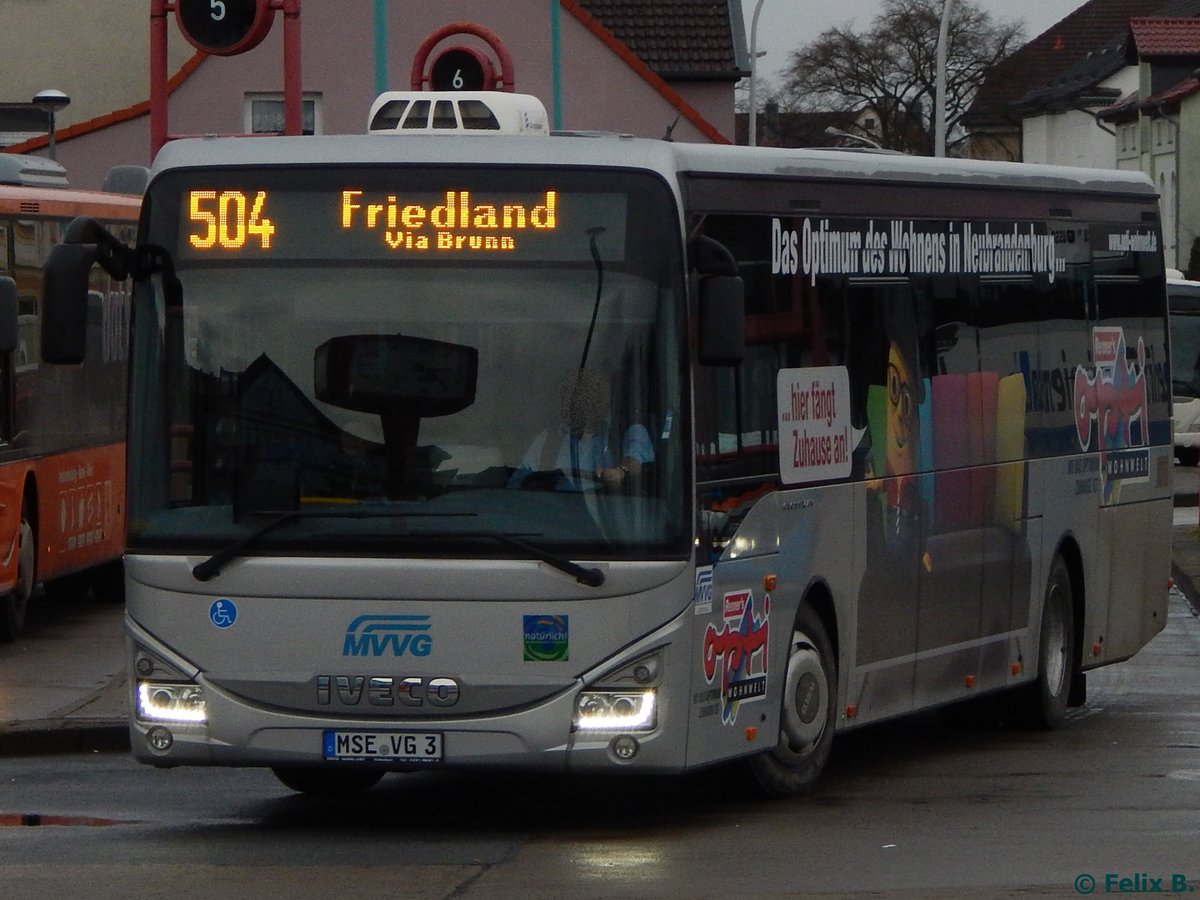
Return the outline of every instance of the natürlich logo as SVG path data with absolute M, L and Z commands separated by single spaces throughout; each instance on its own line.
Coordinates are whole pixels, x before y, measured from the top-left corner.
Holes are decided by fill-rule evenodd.
M 566 661 L 569 654 L 568 615 L 524 615 L 523 622 L 524 661 Z

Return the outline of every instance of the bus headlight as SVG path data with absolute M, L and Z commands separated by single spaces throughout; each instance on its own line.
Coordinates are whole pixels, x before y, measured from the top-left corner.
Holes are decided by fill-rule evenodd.
M 140 681 L 137 690 L 137 717 L 143 721 L 203 724 L 207 723 L 207 711 L 203 688 L 194 684 Z
M 581 731 L 603 731 L 644 732 L 653 730 L 656 725 L 656 694 L 654 690 L 627 691 L 597 690 L 582 691 L 577 700 L 573 724 L 575 729 Z

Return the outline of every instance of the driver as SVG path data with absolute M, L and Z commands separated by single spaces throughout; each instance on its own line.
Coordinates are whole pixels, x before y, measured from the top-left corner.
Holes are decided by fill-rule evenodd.
M 645 425 L 633 424 L 627 429 L 618 444 L 613 438 L 610 412 L 612 391 L 610 375 L 606 371 L 592 368 L 581 368 L 572 371 L 564 383 L 560 402 L 561 422 L 559 431 L 544 430 L 535 437 L 517 469 L 510 476 L 508 487 L 521 487 L 535 471 L 556 471 L 557 476 L 553 485 L 556 490 L 578 491 L 597 483 L 607 490 L 617 490 L 635 480 L 641 473 L 643 466 L 654 462 L 654 447 Z

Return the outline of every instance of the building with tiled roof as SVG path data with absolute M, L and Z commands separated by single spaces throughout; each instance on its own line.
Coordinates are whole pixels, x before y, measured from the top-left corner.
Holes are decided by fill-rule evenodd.
M 1200 16 L 1200 0 L 1090 0 L 997 65 L 989 73 L 962 122 L 970 134 L 969 153 L 975 157 L 1026 160 L 1022 124 L 1035 113 L 1058 108 L 1097 109 L 1110 104 L 1111 98 L 1086 93 L 1094 86 L 1122 89 L 1119 85 L 1103 84 L 1126 67 L 1122 63 L 1131 18 L 1151 16 Z
M 1200 17 L 1137 17 L 1130 22 L 1126 47 L 1127 60 L 1137 74 L 1135 87 L 1119 101 L 1100 111 L 1097 118 L 1115 129 L 1115 164 L 1120 168 L 1144 171 L 1159 188 L 1165 250 L 1169 265 L 1186 271 L 1191 277 L 1200 279 L 1200 190 L 1195 189 L 1192 173 L 1200 171 L 1200 46 Z
M 1015 159 L 1030 162 L 1141 170 L 1153 180 L 1159 190 L 1165 254 L 1168 264 L 1200 279 L 1200 189 L 1193 174 L 1200 169 L 1200 0 L 1091 0 L 992 69 L 965 120 L 971 133 L 970 150 L 974 156 Z
M 1123 34 L 1119 39 L 1093 52 L 1070 66 L 1055 77 L 1012 100 L 1009 105 L 1010 113 L 1024 119 L 1032 115 L 1108 105 L 1122 94 L 1120 87 L 1108 86 L 1104 83 L 1129 66 L 1126 51 L 1127 39 Z
M 580 6 L 599 21 L 657 74 L 668 80 L 710 80 L 727 81 L 731 76 L 746 77 L 749 73 L 740 3 L 735 0 L 578 0 Z
M 512 62 L 515 90 L 541 97 L 556 126 L 567 130 L 620 132 L 685 141 L 730 142 L 734 139 L 734 88 L 748 72 L 741 3 L 735 0 L 558 0 L 556 7 L 541 0 L 440 0 L 436 3 L 382 4 L 371 0 L 316 0 L 303 4 L 300 14 L 305 131 L 320 133 L 361 133 L 371 101 L 381 90 L 409 88 L 416 53 L 429 36 L 454 23 L 473 23 L 496 37 Z M 150 162 L 148 4 L 97 4 L 89 0 L 43 0 L 4 11 L 0 40 L 0 107 L 11 102 L 22 108 L 36 92 L 51 87 L 68 93 L 72 103 L 56 117 L 56 155 L 77 187 L 98 187 L 111 166 Z M 279 128 L 283 87 L 283 15 L 255 50 L 232 57 L 209 56 L 184 41 L 172 15 L 168 15 L 169 134 L 244 133 Z M 48 154 L 48 136 L 6 129 L 0 111 L 0 134 L 22 139 L 5 148 L 9 152 Z M 436 47 L 468 46 L 486 58 L 494 53 L 476 35 L 456 34 Z M 55 30 L 49 46 L 46 20 L 72 22 L 74 27 Z M 18 127 L 29 127 L 27 111 Z

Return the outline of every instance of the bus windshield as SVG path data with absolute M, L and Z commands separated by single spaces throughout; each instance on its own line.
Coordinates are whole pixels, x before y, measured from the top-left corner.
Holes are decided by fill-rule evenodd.
M 152 184 L 142 244 L 163 255 L 165 272 L 138 285 L 135 300 L 130 546 L 142 550 L 216 549 L 255 536 L 250 553 L 526 557 L 528 548 L 594 559 L 683 558 L 689 532 L 683 363 L 684 270 L 677 210 L 667 185 L 648 174 L 562 170 L 391 166 L 199 170 L 171 173 Z

